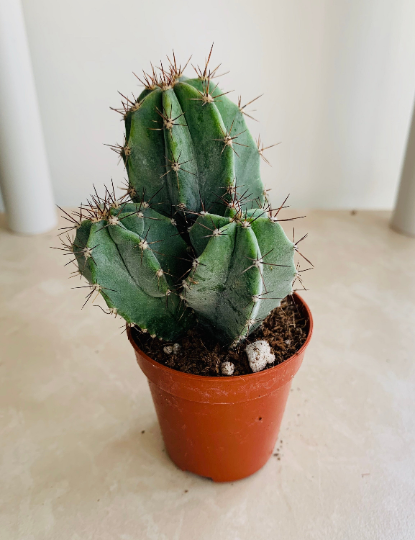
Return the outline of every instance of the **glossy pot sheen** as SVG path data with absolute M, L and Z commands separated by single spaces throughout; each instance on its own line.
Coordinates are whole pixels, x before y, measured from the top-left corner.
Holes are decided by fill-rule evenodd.
M 305 307 L 309 320 L 309 332 L 306 342 L 297 353 L 279 365 L 264 371 L 243 376 L 223 377 L 208 377 L 183 373 L 164 366 L 153 360 L 139 349 L 128 328 L 128 337 L 134 349 L 138 363 L 148 380 L 167 451 L 174 463 L 180 468 L 219 482 L 233 481 L 249 476 L 261 468 L 273 453 L 292 380 L 299 368 L 312 335 L 313 323 L 311 312 L 302 298 L 296 295 L 296 301 Z

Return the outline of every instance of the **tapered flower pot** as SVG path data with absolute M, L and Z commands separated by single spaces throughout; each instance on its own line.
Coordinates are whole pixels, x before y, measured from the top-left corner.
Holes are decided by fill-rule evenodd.
M 299 368 L 312 335 L 313 323 L 311 312 L 303 299 L 296 294 L 296 301 L 303 305 L 308 315 L 309 327 L 307 339 L 299 351 L 281 364 L 267 370 L 243 376 L 221 377 L 210 377 L 188 374 L 168 368 L 153 360 L 138 348 L 128 328 L 128 337 L 134 349 L 138 363 L 148 380 L 166 448 L 171 459 L 179 468 L 221 482 L 238 480 L 255 473 L 266 463 L 272 454 L 278 435 L 292 380 Z

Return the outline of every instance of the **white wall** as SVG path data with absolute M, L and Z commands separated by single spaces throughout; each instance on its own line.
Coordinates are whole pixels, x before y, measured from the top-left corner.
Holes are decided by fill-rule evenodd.
M 130 72 L 149 68 L 149 60 L 156 62 L 173 48 L 183 61 L 193 52 L 195 63 L 203 62 L 211 43 L 215 42 L 214 62 L 223 62 L 224 70 L 231 69 L 231 73 L 223 78 L 221 86 L 248 100 L 265 91 L 265 96 L 259 100 L 257 116 L 261 123 L 249 122 L 254 134 L 260 132 L 266 143 L 283 142 L 267 154 L 274 167 L 262 166 L 265 184 L 274 188 L 275 202 L 290 191 L 292 206 L 334 208 L 390 208 L 394 201 L 415 90 L 415 3 L 411 0 L 211 0 L 207 2 L 110 0 L 23 0 L 49 159 L 57 202 L 62 205 L 78 205 L 89 194 L 93 182 L 98 186 L 112 178 L 118 186 L 124 174 L 122 165 L 117 166 L 117 156 L 102 143 L 122 142 L 123 128 L 118 115 L 108 108 L 120 102 L 117 91 L 139 93 L 136 80 Z

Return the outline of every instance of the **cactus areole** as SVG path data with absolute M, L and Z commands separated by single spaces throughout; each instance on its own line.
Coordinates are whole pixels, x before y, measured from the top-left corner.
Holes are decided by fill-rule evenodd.
M 127 323 L 160 340 L 174 341 L 197 323 L 230 348 L 248 337 L 281 301 L 293 292 L 293 282 L 301 276 L 293 261 L 299 245 L 287 237 L 279 222 L 279 213 L 284 204 L 274 212 L 268 203 L 260 176 L 260 159 L 265 148 L 255 142 L 245 123 L 246 106 L 232 102 L 214 81 L 219 68 L 209 69 L 210 54 L 204 69 L 196 68 L 196 78 L 185 77 L 174 56 L 167 69 L 162 66 L 143 76 L 144 89 L 137 98 L 124 97 L 121 113 L 125 124 L 125 143 L 111 147 L 119 153 L 126 168 L 128 179 L 124 194 L 118 197 L 113 185 L 100 196 L 96 191 L 78 211 L 64 216 L 71 222 L 64 232 L 68 232 L 63 249 L 72 254 L 79 273 L 88 281 L 86 302 L 101 294 L 108 307 L 107 313 L 124 318 Z M 70 228 L 75 230 L 74 239 L 70 234 Z

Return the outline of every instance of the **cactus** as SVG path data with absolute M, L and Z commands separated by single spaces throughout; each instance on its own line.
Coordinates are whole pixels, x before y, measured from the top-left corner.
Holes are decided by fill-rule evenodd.
M 190 79 L 183 76 L 183 69 L 177 65 L 175 57 L 167 72 L 161 67 L 159 76 L 153 69 L 152 75 L 144 74 L 144 90 L 137 99 L 126 98 L 122 109 L 115 109 L 124 116 L 126 134 L 124 145 L 112 147 L 122 156 L 129 178 L 128 191 L 135 202 L 145 193 L 146 197 L 153 197 L 159 212 L 171 217 L 173 211 L 183 215 L 183 210 L 196 213 L 206 209 L 215 214 L 223 214 L 224 210 L 221 199 L 230 200 L 230 194 L 236 190 L 238 196 L 243 198 L 241 202 L 243 208 L 251 208 L 254 200 L 260 204 L 264 203 L 264 193 L 259 170 L 260 158 L 264 149 L 257 146 L 245 123 L 245 106 L 233 103 L 213 82 L 217 69 L 209 70 L 211 50 L 204 70 L 197 68 L 197 78 Z
M 199 321 L 224 343 L 229 345 L 237 343 L 255 330 L 275 307 L 279 306 L 282 299 L 293 292 L 292 286 L 297 273 L 294 263 L 294 253 L 297 246 L 287 238 L 280 224 L 271 217 L 261 208 L 245 212 L 233 210 L 228 217 L 206 214 L 200 216 L 190 230 L 190 238 L 197 257 L 194 262 L 192 269 L 183 285 L 183 295 L 187 304 L 199 315 Z
M 85 304 L 100 293 L 111 313 L 123 317 L 128 324 L 163 340 L 175 340 L 198 322 L 224 344 L 231 346 L 246 338 L 286 296 L 292 293 L 294 280 L 302 278 L 294 263 L 294 255 L 300 243 L 289 240 L 280 225 L 278 215 L 285 203 L 273 214 L 266 200 L 259 174 L 259 160 L 265 148 L 255 144 L 245 125 L 245 107 L 234 105 L 211 81 L 217 70 L 208 71 L 209 56 L 205 69 L 197 69 L 198 78 L 186 79 L 173 59 L 168 73 L 161 67 L 161 77 L 144 75 L 146 87 L 137 100 L 125 104 L 126 143 L 119 150 L 128 171 L 127 193 L 120 198 L 116 197 L 114 186 L 100 198 L 96 192 L 78 211 L 64 216 L 71 224 L 62 231 L 76 230 L 75 238 L 64 244 L 63 250 L 72 255 L 80 273 L 89 283 Z
M 184 308 L 177 295 L 173 293 L 175 285 L 175 277 L 183 273 L 187 257 L 187 245 L 177 232 L 175 222 L 151 209 L 147 203 L 119 203 L 109 206 L 106 200 L 100 200 L 99 204 L 88 206 L 87 219 L 81 219 L 78 224 L 75 239 L 67 248 L 75 255 L 79 271 L 90 283 L 90 290 L 87 296 L 87 302 L 95 293 L 101 293 L 112 313 L 122 316 L 131 325 L 138 326 L 143 331 L 166 340 L 172 339 L 189 327 L 192 314 Z

